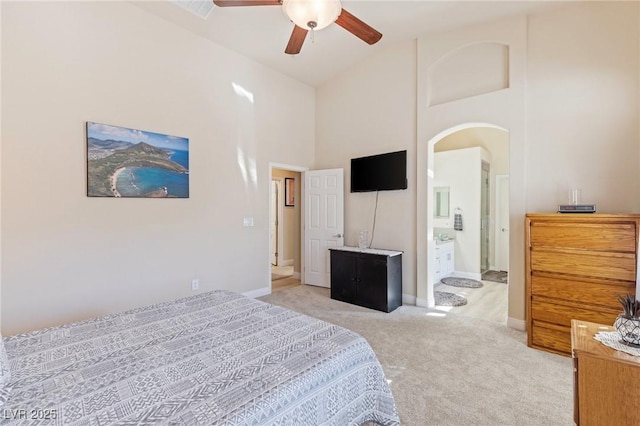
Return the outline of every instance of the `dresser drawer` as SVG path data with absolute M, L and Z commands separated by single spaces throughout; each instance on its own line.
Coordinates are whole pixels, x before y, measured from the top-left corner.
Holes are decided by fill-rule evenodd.
M 570 355 L 570 328 L 572 319 L 611 325 L 622 309 L 618 301 L 618 295 L 635 294 L 638 265 L 638 234 L 640 223 L 640 214 L 591 214 L 527 213 L 525 221 L 525 238 L 526 250 L 525 263 L 527 332 L 529 345 L 540 349 Z
M 637 248 L 635 223 L 591 223 L 542 221 L 530 223 L 530 246 L 547 246 L 571 248 L 597 250 L 608 250 L 634 253 Z
M 541 297 L 534 297 L 531 306 L 531 313 L 533 321 L 543 321 L 549 323 L 570 327 L 571 323 L 571 319 L 575 319 L 605 324 L 613 324 L 617 316 L 622 310 L 602 307 L 594 307 L 591 309 L 588 307 L 578 307 L 567 304 L 563 304 Z
M 570 327 L 564 327 L 551 324 L 547 324 L 534 321 L 532 329 L 532 346 L 547 349 L 567 355 L 571 355 L 571 342 Z
M 531 270 L 584 276 L 626 281 L 636 281 L 636 258 L 634 253 L 599 252 L 564 249 L 556 249 L 548 247 L 531 249 Z
M 570 301 L 577 303 L 598 305 L 605 306 L 615 309 L 622 309 L 616 295 L 635 294 L 635 282 L 625 281 L 611 281 L 588 278 L 579 278 L 563 277 L 540 273 L 533 273 L 531 279 L 531 293 L 534 297 L 540 295 L 546 296 L 552 298 Z

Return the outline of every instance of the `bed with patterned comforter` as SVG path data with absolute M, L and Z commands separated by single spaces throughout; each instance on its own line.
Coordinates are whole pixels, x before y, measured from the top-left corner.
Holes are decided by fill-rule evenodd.
M 228 291 L 215 291 L 115 314 L 4 338 L 10 374 L 0 375 L 0 385 L 7 401 L 0 411 L 2 424 L 67 424 L 90 425 L 127 424 L 303 425 L 352 425 L 370 421 L 385 425 L 399 424 L 395 403 L 381 367 L 369 344 L 358 334 L 332 324 Z

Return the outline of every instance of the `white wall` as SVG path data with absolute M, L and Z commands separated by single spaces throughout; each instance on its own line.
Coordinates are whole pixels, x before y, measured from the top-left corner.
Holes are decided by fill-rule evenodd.
M 153 16 L 126 2 L 2 2 L 2 319 L 2 332 L 10 334 L 191 294 L 190 280 L 199 277 L 202 290 L 225 288 L 241 292 L 255 291 L 269 287 L 269 162 L 311 167 L 314 159 L 314 93 L 313 89 Z M 87 120 L 186 137 L 190 138 L 190 198 L 173 200 L 93 198 L 86 197 L 86 146 L 84 126 Z M 243 228 L 243 217 L 254 217 L 255 227 Z
M 408 150 L 408 190 L 380 191 L 372 247 L 403 251 L 403 291 L 405 295 L 415 296 L 415 200 L 416 196 L 415 173 L 415 128 L 415 83 L 416 73 L 415 41 L 408 41 L 393 46 L 379 54 L 373 55 L 344 74 L 317 88 L 316 93 L 316 168 L 343 168 L 345 172 L 345 245 L 357 246 L 359 230 L 368 230 L 371 239 L 376 193 L 350 193 L 350 158 L 401 150 Z
M 491 163 L 491 156 L 489 152 L 480 147 L 468 148 L 434 153 L 434 187 L 449 187 L 450 193 L 450 214 L 449 227 L 453 228 L 453 215 L 458 208 L 462 213 L 463 227 L 462 231 L 449 231 L 448 234 L 453 236 L 454 240 L 455 262 L 455 270 L 459 275 L 474 279 L 481 279 L 481 186 L 482 160 Z
M 432 108 L 428 106 L 426 93 L 419 114 L 425 117 L 424 127 L 419 130 L 419 139 L 429 140 L 435 135 L 461 123 L 479 121 L 496 124 L 510 131 L 510 256 L 509 323 L 523 326 L 525 317 L 524 286 L 524 215 L 527 211 L 555 211 L 558 203 L 565 200 L 565 189 L 576 187 L 583 189 L 585 201 L 590 198 L 598 200 L 600 211 L 636 211 L 638 202 L 610 184 L 614 181 L 629 183 L 625 187 L 632 193 L 638 189 L 638 2 L 582 2 L 569 4 L 563 8 L 531 16 L 525 22 L 515 19 L 460 30 L 424 39 L 419 55 L 419 64 L 423 64 L 425 71 L 441 57 L 465 44 L 499 40 L 510 47 L 510 89 L 458 101 Z M 419 87 L 428 87 L 427 77 L 419 75 Z M 428 165 L 428 150 L 421 151 L 419 144 L 418 154 L 423 153 Z M 419 242 L 418 249 L 426 245 Z
M 409 190 L 380 193 L 374 246 L 403 250 L 403 293 L 421 298 L 428 270 L 425 213 L 432 203 L 424 187 L 430 166 L 427 143 L 463 122 L 493 123 L 510 131 L 511 195 L 511 241 L 509 317 L 524 320 L 524 212 L 554 210 L 570 186 L 582 188 L 584 202 L 595 201 L 602 212 L 637 212 L 639 185 L 638 2 L 574 2 L 559 10 L 466 28 L 393 45 L 318 88 L 314 107 L 314 90 L 152 16 L 125 2 L 22 3 L 1 1 L 2 37 L 2 209 L 2 330 L 7 334 L 188 294 L 191 277 L 200 277 L 203 289 L 224 287 L 245 292 L 268 286 L 268 162 L 321 168 L 344 167 L 349 188 L 349 158 L 407 148 L 409 155 Z M 191 198 L 185 200 L 90 199 L 85 196 L 85 159 L 84 122 L 89 120 L 189 137 L 191 145 Z M 509 46 L 509 89 L 428 107 L 427 75 L 418 74 L 433 61 L 462 45 L 487 40 Z M 357 231 L 372 226 L 374 194 L 346 194 L 346 244 L 357 244 Z M 254 104 L 232 90 L 234 82 L 253 94 Z M 242 228 L 244 216 L 254 216 L 255 228 Z
M 427 302 L 428 254 L 433 248 L 426 219 L 433 197 L 426 188 L 433 166 L 430 151 L 436 141 L 467 123 L 487 123 L 509 131 L 510 195 L 510 277 L 509 314 L 512 325 L 524 325 L 524 216 L 527 211 L 554 211 L 566 188 L 578 187 L 583 189 L 583 199 L 596 201 L 601 211 L 638 212 L 639 198 L 627 195 L 637 193 L 639 188 L 638 79 L 638 32 L 639 14 L 637 2 L 572 2 L 563 8 L 528 17 L 517 17 L 438 34 L 429 34 L 418 40 L 417 52 L 410 43 L 401 43 L 375 55 L 317 89 L 316 158 L 320 167 L 344 167 L 348 174 L 348 159 L 354 156 L 397 149 L 408 149 L 410 161 L 409 190 L 381 198 L 385 227 L 392 231 L 380 245 L 405 250 L 403 291 Z M 485 41 L 501 43 L 509 47 L 509 88 L 438 105 L 429 106 L 428 69 L 439 59 L 463 46 Z M 361 223 L 371 215 L 373 200 L 359 194 L 349 194 L 346 201 L 347 243 L 354 244 Z M 412 201 L 415 192 L 416 211 L 410 212 Z M 396 241 L 403 246 L 392 247 Z
M 417 304 L 429 306 L 434 304 L 433 294 L 432 259 L 430 253 L 434 250 L 432 219 L 425 213 L 431 204 L 433 180 L 433 148 L 442 138 L 465 128 L 486 127 L 496 127 L 504 130 L 508 129 L 510 134 L 511 195 L 510 199 L 512 216 L 510 240 L 510 247 L 522 247 L 524 236 L 523 219 L 514 219 L 525 215 L 524 169 L 516 166 L 523 161 L 525 153 L 525 105 L 527 32 L 526 17 L 516 17 L 469 27 L 444 34 L 430 35 L 418 40 L 418 130 L 417 167 L 418 188 L 417 211 Z M 435 68 L 440 67 L 452 52 L 466 52 L 468 46 L 485 42 L 502 44 L 508 47 L 507 53 L 509 74 L 508 88 L 476 96 L 464 97 L 454 101 L 438 105 L 430 105 L 430 91 L 434 90 L 430 76 Z M 510 288 L 510 297 L 521 289 L 522 316 L 524 313 L 524 251 L 515 249 L 510 259 L 510 271 L 513 284 Z M 472 60 L 457 72 L 457 79 L 468 78 L 469 72 L 477 68 Z M 476 75 L 478 79 L 491 80 L 490 76 Z M 480 66 L 476 69 L 492 70 L 492 67 Z M 508 314 L 512 315 L 511 305 Z M 525 323 L 520 319 L 520 325 Z
M 511 187 L 509 323 L 524 326 L 524 285 L 523 216 L 528 211 L 554 211 L 565 198 L 565 189 L 576 187 L 583 189 L 585 201 L 590 198 L 598 200 L 600 211 L 636 211 L 638 202 L 613 186 L 612 181 L 629 183 L 625 187 L 632 193 L 638 190 L 638 4 L 619 2 L 608 3 L 584 2 L 529 17 L 526 21 L 508 20 L 461 30 L 425 39 L 419 52 L 419 64 L 424 64 L 426 70 L 440 57 L 466 43 L 498 40 L 510 46 L 510 86 L 507 90 L 469 98 L 432 108 L 425 102 L 422 111 L 426 120 L 424 127 L 418 134 L 426 140 L 458 124 L 471 121 L 482 121 L 498 125 L 510 131 L 510 165 Z M 526 44 L 520 35 L 525 31 Z
M 640 208 L 640 197 L 635 196 L 640 189 L 640 148 L 638 127 L 639 61 L 639 2 L 587 2 L 530 18 L 529 25 L 527 97 L 528 121 L 528 145 L 525 167 L 527 171 L 527 210 L 534 212 L 554 211 L 558 204 L 568 202 L 567 191 L 572 188 L 582 188 L 582 200 L 586 203 L 596 203 L 600 213 L 638 212 Z

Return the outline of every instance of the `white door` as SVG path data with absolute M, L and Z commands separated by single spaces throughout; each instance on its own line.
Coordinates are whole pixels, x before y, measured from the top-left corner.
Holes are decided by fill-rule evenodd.
M 509 175 L 498 175 L 496 178 L 496 210 L 497 214 L 496 221 L 496 268 L 501 271 L 509 271 Z
M 317 286 L 330 287 L 330 263 L 329 248 L 344 245 L 344 183 L 343 169 L 329 169 L 304 172 L 305 210 L 304 228 L 305 232 L 304 241 L 304 283 Z

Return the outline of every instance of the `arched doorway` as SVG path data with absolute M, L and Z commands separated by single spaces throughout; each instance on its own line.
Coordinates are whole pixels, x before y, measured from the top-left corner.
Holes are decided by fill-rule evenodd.
M 489 128 L 509 132 L 506 128 L 500 125 L 488 122 L 468 122 L 451 126 L 437 133 L 422 144 L 418 144 L 418 212 L 417 259 L 418 275 L 416 304 L 420 306 L 433 307 L 435 303 L 433 292 L 434 287 L 433 274 L 435 260 L 432 255 L 435 251 L 435 244 L 433 232 L 434 226 L 432 211 L 433 207 L 434 157 L 434 145 L 444 138 L 460 131 L 476 128 Z M 522 328 L 517 324 L 510 324 L 516 328 Z M 510 160 L 514 152 L 509 152 Z
M 454 127 L 430 144 L 434 163 L 430 177 L 431 186 L 427 185 L 426 191 L 433 191 L 434 203 L 426 213 L 435 246 L 435 251 L 427 251 L 427 256 L 436 258 L 431 262 L 436 266 L 428 271 L 437 299 L 453 295 L 467 300 L 467 304 L 458 307 L 435 306 L 439 310 L 502 323 L 506 323 L 508 306 L 508 265 L 503 264 L 500 254 L 509 252 L 508 241 L 509 224 L 501 224 L 502 214 L 508 222 L 509 200 L 508 190 L 498 193 L 509 179 L 509 132 L 502 127 L 487 123 L 474 123 Z M 457 280 L 451 278 L 468 278 L 482 282 L 479 288 L 465 288 L 455 284 Z M 457 227 L 454 218 L 455 211 L 461 220 Z

